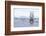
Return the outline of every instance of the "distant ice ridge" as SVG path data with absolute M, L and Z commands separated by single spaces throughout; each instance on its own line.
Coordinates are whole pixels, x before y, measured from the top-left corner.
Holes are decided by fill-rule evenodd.
M 18 17 L 14 17 L 17 18 L 31 18 L 26 16 L 25 16 L 22 16 Z
M 29 19 L 31 18 L 24 16 L 25 17 L 20 17 L 18 18 L 19 17 L 14 17 L 14 19 Z M 32 18 L 35 20 L 39 20 L 39 18 Z

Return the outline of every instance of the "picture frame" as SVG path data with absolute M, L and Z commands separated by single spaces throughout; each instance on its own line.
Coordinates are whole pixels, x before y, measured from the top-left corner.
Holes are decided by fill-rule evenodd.
M 45 4 L 44 3 L 40 3 L 40 2 L 21 2 L 21 1 L 5 1 L 5 35 L 18 35 L 18 34 L 35 34 L 35 33 L 44 33 L 45 32 Z M 13 20 L 13 15 L 15 15 L 15 17 L 19 16 L 19 15 L 15 15 L 15 14 L 18 14 L 17 12 L 20 11 L 19 14 L 21 13 L 22 16 L 22 11 L 21 10 L 23 10 L 23 13 L 25 13 L 27 16 L 28 17 L 28 15 L 27 12 L 25 13 L 25 11 L 27 11 L 27 10 L 29 11 L 31 8 L 34 9 L 33 11 L 35 10 L 35 8 L 38 8 L 40 11 L 39 11 L 40 14 L 37 13 L 37 11 L 36 11 L 36 13 L 34 12 L 35 14 L 34 15 L 37 14 L 41 16 L 39 17 L 39 23 L 42 23 L 38 25 L 42 25 L 40 26 L 41 28 L 40 28 L 40 31 L 39 28 L 37 29 L 35 28 L 37 30 L 33 30 L 34 29 L 34 27 L 26 27 L 25 29 L 24 26 L 22 27 L 22 25 L 20 26 L 17 25 L 17 26 L 14 27 L 18 27 L 15 29 L 14 30 L 11 29 L 13 28 L 13 21 L 16 19 Z M 15 10 L 19 10 L 17 12 L 15 11 L 15 14 L 13 13 L 13 8 L 17 8 Z M 24 18 L 23 16 L 21 18 Z M 18 24 L 19 22 L 17 21 Z M 22 7 L 24 7 L 22 8 Z M 26 16 L 24 15 L 24 16 Z M 23 19 L 25 21 L 24 19 Z M 21 9 L 20 8 L 21 8 Z M 23 8 L 24 8 L 24 9 Z M 26 8 L 26 9 L 25 8 Z M 30 9 L 29 8 L 30 8 Z M 29 9 L 29 10 L 28 10 Z M 37 9 L 36 9 L 37 10 Z M 41 13 L 40 12 L 41 12 Z M 35 16 L 34 16 L 35 17 Z M 18 19 L 18 18 L 17 18 Z M 32 19 L 33 20 L 33 19 Z M 27 21 L 27 20 L 26 21 Z M 31 20 L 30 20 L 31 21 Z M 16 22 L 16 21 L 15 21 Z M 22 22 L 23 23 L 23 22 Z M 19 28 L 20 27 L 20 28 Z M 21 27 L 22 27 L 22 28 Z M 29 29 L 28 29 L 29 28 Z

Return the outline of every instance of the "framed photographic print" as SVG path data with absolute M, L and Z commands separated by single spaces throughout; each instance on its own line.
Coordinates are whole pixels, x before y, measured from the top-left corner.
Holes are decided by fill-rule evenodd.
M 44 33 L 45 31 L 45 8 L 44 3 L 40 3 L 36 2 L 38 3 L 34 2 L 26 2 L 14 1 L 5 1 L 5 35 L 12 35 L 25 34 L 29 34 L 40 33 Z

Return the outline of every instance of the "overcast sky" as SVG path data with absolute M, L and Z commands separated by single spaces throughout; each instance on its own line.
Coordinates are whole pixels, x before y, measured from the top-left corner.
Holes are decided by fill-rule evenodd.
M 39 14 L 39 9 L 38 8 L 34 9 L 26 8 L 15 8 L 14 11 L 14 16 L 20 18 L 18 17 L 25 16 L 29 18 L 30 14 L 30 12 L 33 13 L 35 18 L 38 18 L 39 16 L 38 12 Z

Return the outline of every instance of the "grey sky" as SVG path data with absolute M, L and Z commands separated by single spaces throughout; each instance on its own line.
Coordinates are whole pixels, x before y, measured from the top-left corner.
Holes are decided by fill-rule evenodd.
M 15 8 L 14 11 L 14 16 L 20 18 L 18 17 L 24 16 L 29 17 L 30 16 L 30 12 L 34 13 L 34 17 L 37 17 L 35 18 L 39 17 L 39 13 L 38 15 L 39 11 L 39 9 L 35 9 L 25 8 Z

